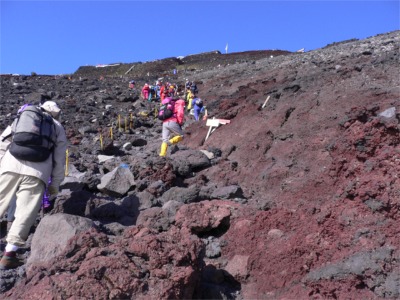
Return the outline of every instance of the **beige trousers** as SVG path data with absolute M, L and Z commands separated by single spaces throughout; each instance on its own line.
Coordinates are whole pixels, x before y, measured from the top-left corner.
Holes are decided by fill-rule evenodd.
M 15 219 L 9 231 L 6 239 L 8 243 L 20 247 L 24 246 L 25 242 L 29 235 L 30 229 L 36 220 L 42 201 L 43 194 L 45 189 L 45 185 L 43 181 L 36 177 L 8 172 L 0 175 L 0 216 L 4 215 L 14 197 L 16 197 L 16 204 Z

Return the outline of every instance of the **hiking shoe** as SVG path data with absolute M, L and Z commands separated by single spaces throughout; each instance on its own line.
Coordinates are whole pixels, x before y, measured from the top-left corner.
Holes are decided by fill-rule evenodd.
M 16 255 L 16 252 L 12 251 L 10 252 L 5 252 L 5 253 L 1 259 L 0 262 L 0 270 L 7 270 L 16 268 L 24 264 L 23 263 L 23 262 L 18 259 Z

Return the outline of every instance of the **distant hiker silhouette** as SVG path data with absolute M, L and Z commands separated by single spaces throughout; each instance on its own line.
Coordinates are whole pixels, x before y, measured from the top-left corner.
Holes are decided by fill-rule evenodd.
M 141 91 L 141 95 L 144 100 L 148 100 L 150 92 L 150 88 L 148 83 L 144 83 L 146 84 L 144 85 Z

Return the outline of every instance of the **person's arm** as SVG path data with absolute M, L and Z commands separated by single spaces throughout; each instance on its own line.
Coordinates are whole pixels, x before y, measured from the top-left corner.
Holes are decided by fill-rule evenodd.
M 0 136 L 0 163 L 1 161 L 1 160 L 8 148 L 11 142 L 7 139 L 5 139 L 7 137 L 11 137 L 11 134 L 12 130 L 10 125 L 9 125 Z M 3 140 L 4 139 L 4 142 Z

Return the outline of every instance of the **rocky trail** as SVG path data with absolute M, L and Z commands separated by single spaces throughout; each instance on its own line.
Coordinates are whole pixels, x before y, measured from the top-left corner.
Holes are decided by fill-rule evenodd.
M 0 272 L 0 297 L 6 299 L 379 299 L 400 297 L 400 117 L 399 30 L 360 40 L 342 41 L 303 54 L 283 51 L 255 51 L 227 54 L 213 52 L 181 58 L 168 58 L 152 62 L 117 65 L 103 68 L 81 67 L 74 74 L 58 76 L 23 76 L 1 75 L 0 130 L 11 123 L 19 106 L 51 99 L 59 104 L 63 111 L 62 122 L 68 135 L 68 173 L 52 210 L 39 216 L 26 245 L 18 254 L 26 263 L 17 269 Z M 187 115 L 184 140 L 168 150 L 167 158 L 158 157 L 161 140 L 161 122 L 153 116 L 157 103 L 150 104 L 140 99 L 140 87 L 146 82 L 152 82 L 160 77 L 183 85 L 186 78 L 195 81 L 208 110 L 208 119 L 230 120 L 229 124 L 221 125 L 206 138 L 209 128 L 205 119 L 197 123 Z M 5 222 L 1 227 L 1 251 L 5 245 Z M 136 79 L 136 90 L 128 90 L 128 81 Z

